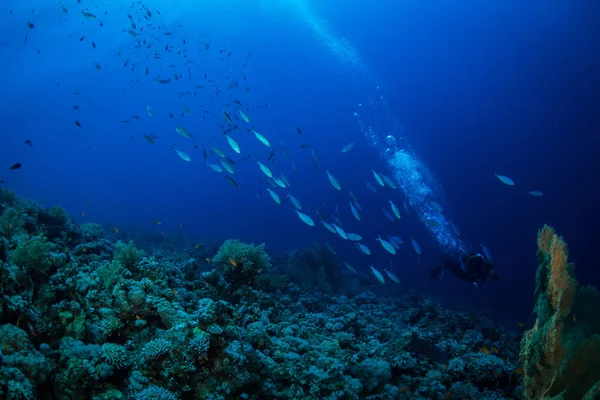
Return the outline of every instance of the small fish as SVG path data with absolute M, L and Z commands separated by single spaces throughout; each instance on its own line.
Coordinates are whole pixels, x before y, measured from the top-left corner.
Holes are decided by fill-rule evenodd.
M 357 274 L 357 273 L 356 269 L 352 267 L 352 266 L 345 262 L 342 263 L 351 271 L 356 274 Z
M 486 347 L 480 347 L 479 350 L 485 354 L 488 355 L 490 355 L 490 350 Z
M 186 153 L 182 151 L 175 149 L 177 150 L 175 150 L 178 156 L 183 160 L 189 162 L 191 162 L 191 157 Z
M 146 105 L 146 109 L 147 113 L 149 116 L 153 116 L 153 110 L 151 106 L 150 105 Z
M 238 265 L 237 261 L 231 257 L 228 258 L 228 259 L 231 265 L 233 265 L 235 267 L 239 266 Z
M 268 158 L 268 162 L 272 162 L 273 159 L 275 155 L 275 148 L 271 148 L 270 153 Z
M 298 133 L 298 134 L 302 134 L 302 130 L 298 127 L 296 128 Z
M 246 123 L 250 123 L 249 117 L 241 110 L 238 111 L 238 112 L 240 116 Z
M 527 193 L 532 196 L 535 197 L 542 197 L 543 195 L 544 194 L 540 191 L 536 190 L 532 191 L 528 191 Z
M 460 264 L 460 265 L 462 272 L 466 273 L 467 272 L 467 268 L 462 258 L 459 258 Z
M 154 137 L 149 135 L 143 134 L 145 135 L 142 135 L 148 143 L 153 144 L 155 143 L 154 138 Z
M 327 248 L 334 256 L 337 255 L 337 254 L 334 248 L 327 242 L 325 242 L 325 245 Z
M 385 186 L 385 184 L 382 177 L 373 169 L 371 170 L 376 181 L 381 187 Z
M 225 135 L 231 148 L 237 153 L 240 154 L 241 152 L 240 146 L 238 144 L 235 140 L 228 135 Z
M 389 278 L 393 281 L 397 283 L 400 283 L 400 281 L 398 277 L 391 271 L 386 269 L 384 269 L 384 270 Z
M 344 146 L 341 151 L 342 153 L 346 153 L 350 151 L 354 147 L 355 143 L 354 141 L 353 141 Z
M 270 196 L 275 203 L 279 205 L 281 204 L 281 202 L 280 198 L 277 193 L 273 192 L 271 189 L 267 188 L 266 190 L 267 190 Z
M 227 179 L 234 188 L 237 189 L 238 187 L 237 182 L 236 184 L 235 180 L 228 176 L 226 176 L 225 179 Z
M 257 163 L 260 169 L 268 178 L 272 178 L 273 176 L 272 172 L 271 171 L 268 167 L 261 163 L 262 162 L 257 161 Z
M 514 184 L 514 180 L 509 177 L 504 175 L 500 175 L 494 172 L 493 176 L 495 177 L 499 180 L 506 185 L 511 186 L 515 185 Z
M 221 108 L 221 112 L 224 118 L 225 118 L 229 125 L 232 125 L 232 120 L 228 112 L 227 112 L 222 109 Z
M 429 218 L 422 221 L 431 227 L 436 227 L 440 226 L 440 223 L 436 220 L 432 218 Z
M 491 351 L 495 354 L 499 354 L 499 352 L 500 352 L 498 348 L 494 347 L 491 347 Z
M 361 243 L 356 243 L 356 245 L 359 250 L 360 251 L 366 255 L 371 255 L 371 252 L 369 248 L 365 245 Z
M 79 121 L 75 120 L 74 122 L 76 126 L 81 127 L 82 127 L 82 125 Z
M 332 224 L 337 234 L 341 237 L 346 240 L 348 240 L 348 237 L 346 233 L 341 227 L 336 224 Z
M 398 208 L 392 200 L 389 200 L 390 205 L 393 213 L 396 217 L 397 219 L 401 219 L 401 215 L 399 210 Z
M 420 256 L 422 252 L 421 247 L 417 241 L 411 236 L 411 241 L 413 248 L 417 254 L 419 256 Z
M 306 224 L 310 226 L 314 226 L 314 222 L 311 217 L 299 211 L 295 210 L 294 211 L 302 221 Z M 334 252 L 333 252 L 334 254 L 336 253 Z
M 175 129 L 177 133 L 185 138 L 192 139 L 193 141 L 193 138 L 188 132 L 182 125 L 178 125 Z
M 379 236 L 375 239 L 380 242 L 383 248 L 391 254 L 394 255 L 396 254 L 396 250 L 392 244 L 385 240 L 380 237 L 380 235 L 377 235 Z
M 292 204 L 296 209 L 297 210 L 302 210 L 302 208 L 301 204 L 297 198 L 292 195 L 293 194 L 288 193 L 287 197 L 291 200 L 290 201 Z
M 369 182 L 365 182 L 365 184 L 370 191 L 374 193 L 378 192 L 377 191 L 377 188 L 371 183 Z
M 21 168 L 22 166 L 22 164 L 18 162 L 14 164 L 9 167 L 9 170 L 16 170 Z
M 339 182 L 334 175 L 330 173 L 329 168 L 328 170 L 327 168 L 326 173 L 331 184 L 335 189 L 340 190 L 341 190 L 341 187 Z
M 326 229 L 332 233 L 335 234 L 337 233 L 336 230 L 333 225 L 322 220 L 321 221 L 321 222 Z
M 269 147 L 271 146 L 269 141 L 262 135 L 256 131 L 254 130 L 252 130 L 252 131 L 257 139 L 264 145 L 267 147 Z
M 461 237 L 460 232 L 456 226 L 455 224 L 450 221 L 448 221 L 448 223 L 452 231 L 456 236 Z
M 392 222 L 396 221 L 395 220 L 394 216 L 387 210 L 386 209 L 382 209 L 382 211 L 386 217 L 386 218 Z
M 443 207 L 438 203 L 434 201 L 428 201 L 429 205 L 435 209 L 436 211 L 440 213 L 443 212 Z
M 82 11 L 82 15 L 87 19 L 91 20 L 95 20 L 96 18 L 97 17 L 93 14 L 88 12 Z
M 348 240 L 355 242 L 361 241 L 363 239 L 361 235 L 354 233 L 347 233 Z
M 228 159 L 219 158 L 218 160 L 222 165 L 222 166 L 228 173 L 233 174 L 235 173 L 233 167 L 227 160 Z
M 380 174 L 386 184 L 391 188 L 395 190 L 396 188 L 397 190 L 397 185 L 395 181 L 391 178 L 385 175 L 381 174 Z
M 349 194 L 350 196 L 354 202 L 358 202 L 358 200 L 351 190 L 349 190 Z
M 287 187 L 290 187 L 291 185 L 289 181 L 286 176 L 282 173 L 279 175 L 281 176 L 281 180 L 284 182 Z
M 359 221 L 361 220 L 361 218 L 358 210 L 352 202 L 348 203 L 350 204 L 351 211 L 356 220 Z
M 392 235 L 388 235 L 389 242 L 398 250 L 400 249 L 400 245 L 404 243 L 403 239 L 397 236 Z
M 208 163 L 207 166 L 213 170 L 214 171 L 219 173 L 224 171 L 223 170 L 221 166 L 212 163 Z
M 285 182 L 281 179 L 277 177 L 273 177 L 272 179 L 274 183 L 278 186 L 282 188 L 285 188 L 286 186 Z
M 226 157 L 224 153 L 219 148 L 209 145 L 210 149 L 218 156 L 222 158 L 224 158 Z
M 23 142 L 26 144 L 30 147 L 33 147 L 32 142 L 30 139 L 27 139 Z
M 372 272 L 375 277 L 381 284 L 385 284 L 385 280 L 382 274 L 376 269 L 372 266 L 370 266 Z

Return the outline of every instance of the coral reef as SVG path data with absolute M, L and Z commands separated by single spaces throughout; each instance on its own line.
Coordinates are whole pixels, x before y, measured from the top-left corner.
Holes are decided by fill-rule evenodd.
M 567 400 L 596 399 L 600 397 L 600 313 L 600 298 L 596 289 L 592 287 L 579 287 L 574 275 L 574 265 L 568 262 L 568 251 L 566 243 L 546 224 L 538 234 L 538 265 L 535 294 L 536 300 L 535 311 L 537 318 L 534 327 L 526 332 L 522 340 L 521 358 L 523 362 L 524 380 L 523 384 L 525 399 L 562 399 Z
M 287 256 L 271 258 L 262 246 L 248 245 L 235 240 L 226 241 L 211 261 L 198 257 L 195 249 L 167 249 L 163 243 L 141 250 L 121 232 L 120 237 L 102 233 L 98 225 L 75 226 L 61 209 L 46 210 L 0 189 L 0 285 L 2 292 L 0 311 L 0 398 L 17 399 L 236 399 L 514 399 L 519 397 L 517 369 L 519 332 L 493 324 L 482 314 L 452 311 L 432 301 L 412 295 L 389 297 L 366 288 L 344 287 L 346 270 L 336 267 L 335 257 L 316 245 Z M 304 279 L 293 268 L 305 267 L 313 276 Z M 580 289 L 576 298 L 593 298 L 598 295 Z M 574 358 L 589 347 L 580 347 Z M 591 311 L 582 306 L 580 313 Z

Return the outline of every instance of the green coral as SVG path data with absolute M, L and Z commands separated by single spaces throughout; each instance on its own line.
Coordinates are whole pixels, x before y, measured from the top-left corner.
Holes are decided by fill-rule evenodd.
M 105 289 L 108 291 L 112 291 L 116 283 L 122 278 L 124 270 L 123 264 L 119 261 L 115 259 L 110 262 L 106 262 L 98 267 L 97 272 L 98 276 L 100 277 L 104 284 Z
M 134 270 L 137 265 L 145 256 L 144 251 L 138 250 L 135 246 L 134 242 L 130 240 L 127 244 L 120 241 L 115 244 L 114 255 L 113 260 L 120 262 L 124 267 L 132 271 Z
M 10 260 L 16 265 L 24 269 L 32 276 L 35 281 L 40 281 L 45 279 L 53 264 L 52 261 L 51 252 L 56 248 L 53 244 L 48 242 L 45 236 L 41 235 L 36 235 L 32 236 L 23 233 L 15 237 L 16 247 L 10 254 Z
M 243 243 L 236 239 L 229 239 L 223 243 L 218 252 L 213 258 L 213 263 L 223 269 L 224 276 L 229 279 L 232 283 L 251 283 L 260 273 L 268 271 L 271 267 L 271 260 L 269 256 L 265 251 L 265 244 L 257 245 Z
M 110 365 L 117 369 L 121 369 L 126 368 L 129 364 L 129 358 L 128 353 L 125 347 L 121 345 L 113 343 L 106 343 L 101 346 L 102 353 L 101 358 L 105 361 Z

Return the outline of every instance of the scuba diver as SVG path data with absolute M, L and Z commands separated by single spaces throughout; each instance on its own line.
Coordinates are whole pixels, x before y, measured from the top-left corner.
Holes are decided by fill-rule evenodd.
M 448 270 L 463 281 L 470 282 L 476 288 L 482 285 L 490 275 L 495 281 L 499 280 L 499 276 L 494 269 L 492 262 L 487 259 L 482 255 L 477 253 L 478 254 L 468 254 L 458 258 L 447 259 L 443 265 L 436 268 L 431 272 L 431 277 L 439 279 L 443 279 L 445 270 Z

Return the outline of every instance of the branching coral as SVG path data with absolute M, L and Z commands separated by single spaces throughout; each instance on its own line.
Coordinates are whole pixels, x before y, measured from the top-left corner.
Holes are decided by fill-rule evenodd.
M 536 299 L 535 311 L 538 317 L 533 328 L 526 332 L 522 340 L 521 355 L 524 373 L 524 396 L 528 399 L 581 399 L 600 382 L 600 337 L 597 310 L 600 305 L 599 297 L 590 294 L 590 287 L 583 290 L 584 295 L 577 295 L 577 282 L 574 277 L 572 264 L 568 263 L 568 250 L 565 242 L 552 228 L 546 225 L 538 234 L 538 266 L 535 295 Z M 584 312 L 591 308 L 576 304 L 582 301 L 596 301 L 595 312 Z M 581 310 L 583 314 L 577 315 L 572 310 Z

